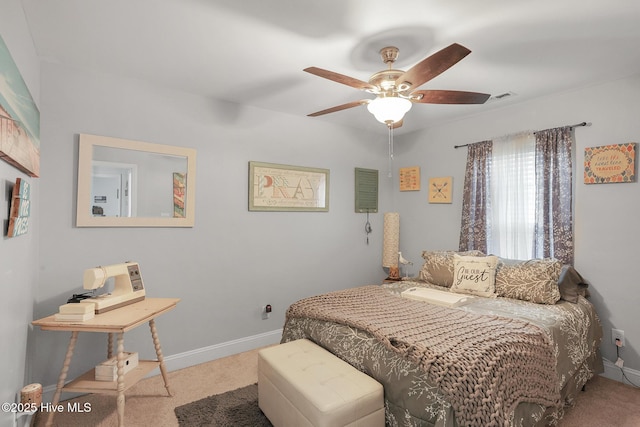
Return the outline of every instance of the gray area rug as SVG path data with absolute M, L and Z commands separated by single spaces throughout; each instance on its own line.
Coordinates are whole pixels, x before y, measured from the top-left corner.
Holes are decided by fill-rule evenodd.
M 204 427 L 208 426 L 223 427 L 273 427 L 270 422 L 258 407 L 258 392 L 257 383 L 248 386 L 217 395 L 212 396 L 174 408 L 180 427 Z

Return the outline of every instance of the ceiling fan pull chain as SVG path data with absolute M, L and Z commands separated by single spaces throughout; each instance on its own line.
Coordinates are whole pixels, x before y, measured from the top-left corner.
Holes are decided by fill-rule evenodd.
M 387 124 L 389 131 L 389 140 L 388 144 L 389 148 L 388 171 L 388 178 L 392 178 L 393 175 L 392 168 L 394 154 L 393 149 L 393 125 L 394 124 L 391 123 Z

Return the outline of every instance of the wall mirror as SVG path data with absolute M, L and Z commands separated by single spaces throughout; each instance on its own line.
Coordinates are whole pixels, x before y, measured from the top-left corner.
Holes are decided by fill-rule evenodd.
M 77 212 L 76 223 L 77 227 L 190 227 L 194 226 L 195 208 L 195 149 L 178 147 L 85 134 L 79 135 Z

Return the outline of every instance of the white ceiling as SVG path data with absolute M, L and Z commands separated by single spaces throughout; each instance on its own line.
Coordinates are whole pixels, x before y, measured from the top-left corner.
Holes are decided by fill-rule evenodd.
M 214 98 L 300 116 L 347 102 L 374 97 L 367 93 L 301 71 L 308 66 L 316 66 L 367 81 L 372 73 L 385 69 L 377 50 L 387 45 L 397 45 L 401 53 L 394 67 L 406 70 L 423 58 L 455 42 L 468 47 L 472 53 L 439 76 L 423 85 L 420 89 L 444 89 L 482 92 L 497 95 L 509 92 L 516 94 L 499 102 L 491 100 L 483 105 L 414 105 L 398 132 L 409 132 L 455 118 L 551 94 L 640 73 L 640 0 L 483 0 L 181 0 L 22 0 L 37 51 L 42 60 L 144 80 L 166 87 Z M 386 127 L 376 121 L 363 106 L 307 120 L 321 120 L 386 133 Z

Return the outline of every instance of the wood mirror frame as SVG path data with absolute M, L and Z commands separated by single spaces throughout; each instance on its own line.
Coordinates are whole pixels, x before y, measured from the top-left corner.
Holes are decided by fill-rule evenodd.
M 76 227 L 193 227 L 195 216 L 195 190 L 196 150 L 189 148 L 172 146 L 100 136 L 85 134 L 80 134 L 79 138 L 76 222 Z M 131 217 L 119 216 L 96 216 L 92 214 L 91 189 L 92 189 L 94 152 L 94 147 L 107 147 L 125 150 L 186 158 L 187 165 L 186 170 L 185 213 L 184 217 L 153 216 L 135 216 Z M 137 155 L 141 153 L 130 153 Z M 121 161 L 126 162 L 126 158 Z

